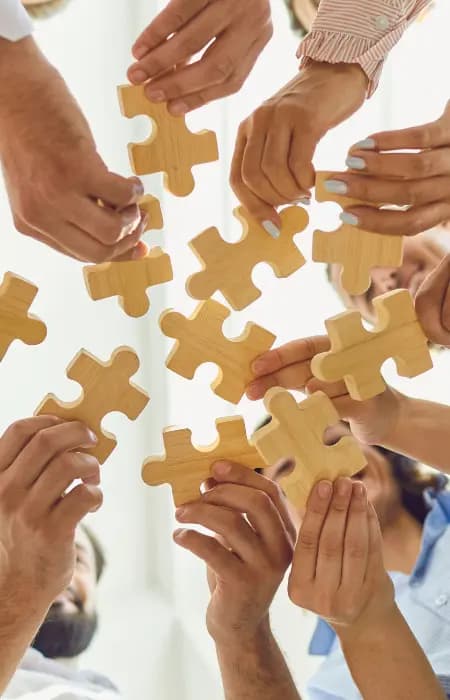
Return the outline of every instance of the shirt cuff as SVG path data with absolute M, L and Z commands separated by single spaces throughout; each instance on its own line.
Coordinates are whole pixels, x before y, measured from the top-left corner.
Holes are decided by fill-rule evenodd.
M 0 37 L 13 41 L 17 41 L 31 34 L 33 30 L 33 25 L 28 14 L 20 1 L 21 0 L 0 0 L 1 5 L 0 10 Z

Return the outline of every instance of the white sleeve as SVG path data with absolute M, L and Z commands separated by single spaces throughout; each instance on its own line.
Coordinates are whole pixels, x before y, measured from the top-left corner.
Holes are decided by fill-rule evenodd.
M 33 26 L 28 14 L 22 4 L 20 0 L 0 0 L 0 37 L 6 38 L 12 41 L 16 41 L 28 35 L 32 32 Z

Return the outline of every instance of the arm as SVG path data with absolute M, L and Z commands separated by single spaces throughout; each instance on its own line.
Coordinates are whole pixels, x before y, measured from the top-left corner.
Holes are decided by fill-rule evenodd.
M 430 2 L 430 0 L 404 0 L 397 2 L 386 0 L 321 0 L 316 18 L 311 32 L 300 45 L 297 55 L 302 58 L 301 67 L 306 67 L 311 60 L 329 63 L 352 63 L 360 65 L 369 80 L 369 94 L 373 93 L 376 88 L 382 69 L 385 58 L 402 36 L 409 24 Z
M 294 603 L 323 617 L 333 627 L 341 642 L 343 651 L 354 681 L 365 700 L 398 700 L 406 697 L 410 700 L 444 700 L 445 695 L 432 668 L 396 605 L 393 585 L 383 565 L 382 538 L 375 510 L 368 501 L 364 484 L 340 477 L 334 484 L 322 481 L 313 490 L 310 496 L 295 551 L 289 582 L 290 596 Z
M 72 577 L 75 558 L 74 536 L 77 525 L 88 512 L 99 509 L 102 498 L 99 488 L 99 464 L 93 456 L 74 451 L 95 445 L 95 436 L 79 422 L 66 423 L 49 416 L 42 416 L 14 423 L 0 440 L 0 644 L 2 659 L 0 666 L 0 694 L 5 690 L 53 601 L 68 585 Z M 61 496 L 77 478 L 82 482 L 65 497 Z
M 207 628 L 215 643 L 227 700 L 280 700 L 299 700 L 299 696 L 280 650 L 271 633 L 269 621 L 269 607 L 291 561 L 295 532 L 281 492 L 275 483 L 239 464 L 219 463 L 214 466 L 213 477 L 208 484 L 209 488 L 198 501 L 187 504 L 176 511 L 177 520 L 183 523 L 196 523 L 215 533 L 215 538 L 185 529 L 176 532 L 174 536 L 176 542 L 192 552 L 207 564 L 211 598 L 207 614 Z

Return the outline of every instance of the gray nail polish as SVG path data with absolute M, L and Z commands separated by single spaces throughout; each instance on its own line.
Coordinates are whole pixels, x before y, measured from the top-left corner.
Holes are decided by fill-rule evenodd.
M 359 170 L 364 170 L 366 167 L 366 162 L 363 158 L 351 156 L 349 156 L 346 160 L 346 164 L 349 168 Z
M 357 216 L 348 212 L 342 212 L 339 216 L 340 220 L 345 224 L 353 226 L 357 226 L 359 224 L 359 220 Z
M 295 203 L 298 204 L 300 204 L 304 206 L 309 206 L 311 203 L 311 197 L 304 196 L 297 199 Z
M 347 194 L 348 190 L 348 186 L 345 182 L 337 180 L 326 180 L 324 183 L 325 190 L 331 193 L 342 194 Z
M 352 148 L 352 150 L 356 149 L 367 150 L 371 150 L 375 149 L 376 145 L 375 140 L 372 138 L 367 138 L 365 139 L 360 141 L 355 144 Z
M 278 227 L 271 221 L 267 220 L 262 223 L 263 228 L 267 231 L 268 234 L 274 238 L 279 238 L 281 232 L 280 231 Z

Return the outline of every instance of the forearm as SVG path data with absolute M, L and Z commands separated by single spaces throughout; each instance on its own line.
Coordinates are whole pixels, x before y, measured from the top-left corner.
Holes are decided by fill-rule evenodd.
M 385 440 L 382 441 L 382 446 L 401 453 L 435 468 L 450 473 L 450 406 L 408 397 L 398 394 L 399 406 L 398 416 Z
M 281 651 L 271 632 L 268 620 L 263 629 L 252 640 L 243 642 L 238 638 L 224 642 L 216 642 L 217 654 L 221 671 L 226 700 L 281 700 L 301 700 Z
M 351 631 L 339 634 L 344 655 L 353 678 L 364 700 L 401 700 L 406 697 L 410 700 L 446 700 L 446 696 L 430 664 L 397 606 L 384 622 L 380 621 L 376 627 L 366 626 L 357 632 Z

